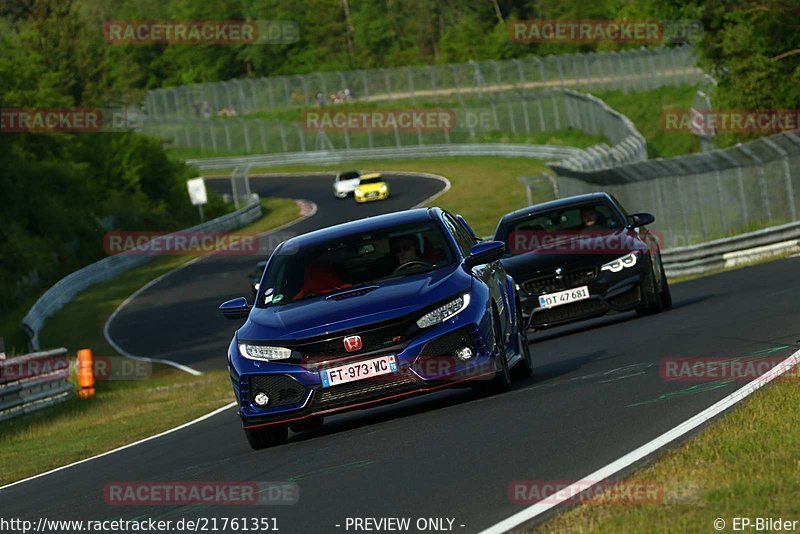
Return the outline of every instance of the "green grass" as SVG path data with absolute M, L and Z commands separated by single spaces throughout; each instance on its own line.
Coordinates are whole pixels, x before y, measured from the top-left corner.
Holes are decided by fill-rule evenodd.
M 662 126 L 661 117 L 662 112 L 668 109 L 688 110 L 692 106 L 697 90 L 696 86 L 682 86 L 672 87 L 666 86 L 655 90 L 626 93 L 619 91 L 592 91 L 593 94 L 604 101 L 611 107 L 629 118 L 648 142 L 648 154 L 650 158 L 663 157 L 671 157 L 700 151 L 700 144 L 696 137 L 690 133 L 665 131 Z
M 232 401 L 233 397 L 227 372 L 223 370 L 210 372 L 195 377 L 167 366 L 155 364 L 151 378 L 144 380 L 97 382 L 95 398 L 84 400 L 74 398 L 62 404 L 19 418 L 0 423 L 0 485 L 103 452 L 179 425 Z M 103 326 L 106 319 L 126 297 L 150 280 L 190 260 L 192 256 L 171 256 L 158 258 L 143 266 L 124 273 L 110 281 L 92 286 L 83 292 L 50 319 L 41 333 L 42 347 L 67 347 L 72 355 L 79 348 L 91 348 L 97 356 L 116 355 L 103 337 Z M 246 232 L 262 232 L 289 222 L 298 216 L 297 204 L 291 199 L 270 198 L 262 200 L 266 216 L 239 231 Z M 192 403 L 185 403 L 186 391 L 191 391 Z
M 545 172 L 547 168 L 542 161 L 526 158 L 475 157 L 452 158 L 438 158 L 403 160 L 382 160 L 340 163 L 325 165 L 314 165 L 306 164 L 251 170 L 251 176 L 260 172 L 268 173 L 295 172 L 334 172 L 348 168 L 388 172 L 393 171 L 425 172 L 444 176 L 450 180 L 452 188 L 429 204 L 441 207 L 464 216 L 478 235 L 482 236 L 491 234 L 502 215 L 510 211 L 524 207 L 527 203 L 525 189 L 517 178 L 521 176 L 534 176 Z M 231 173 L 231 169 L 206 171 L 209 175 L 223 175 Z M 534 201 L 542 201 L 546 198 L 534 198 Z
M 766 517 L 790 519 L 800 519 L 800 504 L 796 498 L 800 493 L 800 462 L 796 453 L 800 448 L 800 412 L 796 409 L 800 401 L 797 374 L 793 370 L 793 376 L 766 386 L 741 403 L 735 410 L 681 446 L 666 453 L 652 465 L 637 472 L 625 481 L 632 483 L 660 482 L 667 493 L 679 493 L 687 497 L 673 502 L 650 504 L 586 504 L 561 513 L 535 530 L 543 532 L 714 532 L 713 521 L 722 517 L 727 523 L 726 531 L 730 532 L 732 517 Z

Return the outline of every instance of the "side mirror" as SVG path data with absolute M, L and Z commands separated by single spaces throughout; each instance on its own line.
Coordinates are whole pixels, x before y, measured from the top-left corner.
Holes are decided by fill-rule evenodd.
M 480 238 L 477 237 L 474 232 L 463 217 L 460 215 L 456 215 L 455 217 L 457 221 L 467 232 L 475 241 L 480 241 Z
M 224 302 L 224 303 L 219 306 L 219 309 L 226 319 L 241 319 L 247 317 L 252 307 L 247 302 L 246 298 L 241 297 Z
M 637 213 L 629 216 L 629 227 L 633 228 L 645 226 L 651 224 L 655 221 L 655 217 L 649 213 Z
M 500 241 L 484 241 L 474 245 L 470 250 L 470 254 L 464 259 L 464 263 L 465 267 L 470 268 L 480 265 L 500 260 L 505 252 L 506 246 L 504 242 Z

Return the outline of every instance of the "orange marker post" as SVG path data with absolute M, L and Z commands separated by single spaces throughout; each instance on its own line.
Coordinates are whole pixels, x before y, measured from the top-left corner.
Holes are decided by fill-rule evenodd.
M 83 398 L 89 398 L 95 396 L 95 382 L 93 370 L 93 359 L 91 349 L 80 349 L 78 352 L 78 368 L 77 375 L 80 388 L 78 392 L 78 397 Z

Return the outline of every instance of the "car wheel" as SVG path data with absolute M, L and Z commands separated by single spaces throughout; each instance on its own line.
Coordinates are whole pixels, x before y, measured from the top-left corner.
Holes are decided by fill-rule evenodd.
M 665 310 L 671 308 L 672 304 L 672 299 L 671 292 L 665 272 L 663 262 L 660 262 L 660 266 L 662 279 L 662 288 L 660 293 L 660 297 L 662 305 L 662 309 Z
M 493 330 L 494 343 L 498 353 L 495 357 L 500 365 L 494 377 L 490 380 L 476 384 L 476 389 L 479 394 L 486 395 L 491 395 L 509 391 L 512 386 L 512 380 L 510 371 L 503 347 L 502 336 L 499 327 L 499 320 L 496 314 L 493 314 L 492 330 Z
M 348 193 L 339 192 L 335 192 L 334 194 L 337 199 L 342 199 L 346 198 L 347 194 Z
M 519 350 L 523 357 L 522 361 L 518 362 L 512 369 L 513 378 L 518 379 L 522 379 L 530 377 L 533 373 L 533 364 L 529 346 L 527 341 L 527 337 L 524 330 L 522 330 L 523 320 L 518 306 L 517 308 L 518 312 L 517 316 L 519 333 L 518 331 L 518 338 Z
M 246 437 L 252 449 L 259 450 L 273 446 L 282 444 L 287 442 L 288 438 L 288 426 L 284 424 L 277 424 L 263 427 L 244 429 Z
M 645 293 L 647 303 L 642 307 L 636 310 L 638 316 L 645 316 L 655 314 L 661 312 L 664 308 L 662 298 L 662 293 L 658 290 L 653 266 L 651 265 L 649 279 L 643 286 L 643 290 Z

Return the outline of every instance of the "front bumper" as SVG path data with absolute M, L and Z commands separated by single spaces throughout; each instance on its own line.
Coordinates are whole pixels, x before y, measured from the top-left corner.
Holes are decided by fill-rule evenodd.
M 244 428 L 294 422 L 313 417 L 366 408 L 395 401 L 441 389 L 462 385 L 478 380 L 488 380 L 494 377 L 496 372 L 495 358 L 485 340 L 491 338 L 490 323 L 482 313 L 478 317 L 464 312 L 444 323 L 419 331 L 417 335 L 402 345 L 366 352 L 357 356 L 335 357 L 322 361 L 293 363 L 257 362 L 241 358 L 231 359 L 231 379 L 239 405 L 239 412 Z M 398 372 L 323 388 L 319 370 L 383 356 L 394 353 L 397 362 Z M 475 355 L 468 363 L 454 357 L 455 349 L 465 345 L 471 346 Z M 273 400 L 266 408 L 254 405 L 253 397 L 256 391 L 264 391 Z
M 589 288 L 590 298 L 583 300 L 550 308 L 540 308 L 538 296 L 549 291 L 532 292 L 525 289 L 524 283 L 519 284 L 521 288 L 519 292 L 523 318 L 527 327 L 536 329 L 552 327 L 601 316 L 613 311 L 621 312 L 635 309 L 644 305 L 646 300 L 640 266 L 617 273 L 611 273 L 602 271 L 591 281 L 564 284 L 563 289 L 570 289 L 585 285 Z
M 354 192 L 354 197 L 357 203 L 362 203 L 374 201 L 384 200 L 389 197 L 389 192 L 388 190 L 384 192 L 372 192 L 359 194 L 358 191 Z

